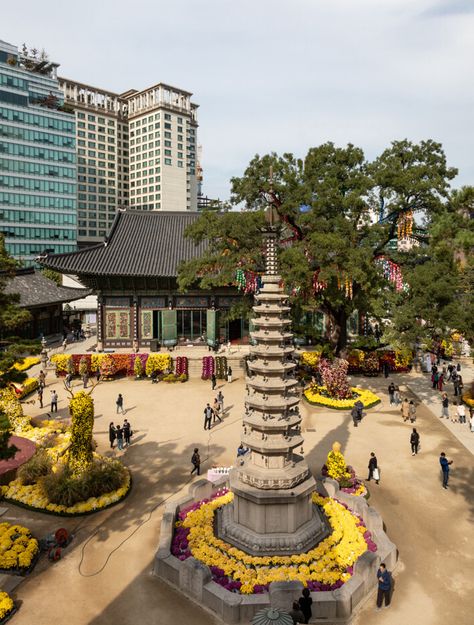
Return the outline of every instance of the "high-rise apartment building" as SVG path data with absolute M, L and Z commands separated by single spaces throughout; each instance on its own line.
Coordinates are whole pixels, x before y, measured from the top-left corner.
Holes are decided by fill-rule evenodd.
M 74 116 L 64 105 L 56 74 L 58 65 L 49 61 L 45 55 L 24 48 L 21 52 L 13 45 L 0 41 L 0 232 L 4 233 L 7 250 L 14 256 L 28 263 L 47 249 L 59 253 L 76 250 L 77 212 L 75 123 Z
M 191 102 L 191 93 L 161 83 L 143 91 L 130 90 L 120 95 L 69 80 L 60 78 L 60 85 L 66 101 L 75 111 L 77 127 L 78 177 L 78 241 L 80 245 L 101 241 L 112 223 L 117 208 L 129 206 L 141 210 L 197 211 L 196 149 L 197 145 L 197 105 Z
M 74 109 L 76 120 L 78 203 L 78 243 L 83 246 L 103 240 L 113 222 L 117 208 L 128 206 L 128 173 L 129 169 L 127 108 L 126 103 L 119 95 L 59 77 L 59 83 L 67 104 Z

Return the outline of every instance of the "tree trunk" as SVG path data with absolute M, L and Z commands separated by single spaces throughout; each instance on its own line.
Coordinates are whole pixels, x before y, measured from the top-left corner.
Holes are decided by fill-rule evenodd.
M 328 309 L 325 311 L 328 316 L 328 325 L 326 335 L 337 356 L 341 355 L 341 352 L 346 349 L 347 341 L 347 314 L 345 309 L 342 307 L 336 310 L 332 309 Z

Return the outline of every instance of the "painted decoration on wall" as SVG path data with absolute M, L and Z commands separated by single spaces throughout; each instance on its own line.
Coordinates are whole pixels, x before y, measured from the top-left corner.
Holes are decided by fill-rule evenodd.
M 141 311 L 141 339 L 153 339 L 153 314 L 151 310 L 147 311 Z
M 142 308 L 156 309 L 165 308 L 166 306 L 165 297 L 141 297 L 140 303 Z
M 105 306 L 108 308 L 128 308 L 130 305 L 130 297 L 105 297 Z
M 203 307 L 208 308 L 208 297 L 176 297 L 176 308 L 186 308 Z

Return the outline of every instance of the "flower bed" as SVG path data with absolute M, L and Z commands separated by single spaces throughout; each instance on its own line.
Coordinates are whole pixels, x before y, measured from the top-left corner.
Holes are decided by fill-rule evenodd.
M 116 490 L 97 497 L 92 497 L 87 500 L 68 507 L 61 505 L 50 503 L 46 497 L 42 489 L 40 484 L 26 485 L 22 485 L 19 479 L 10 482 L 7 486 L 2 486 L 3 499 L 14 504 L 18 504 L 33 510 L 52 513 L 61 516 L 77 516 L 86 514 L 107 508 L 119 502 L 127 496 L 131 486 L 131 477 L 127 470 L 127 479 L 123 486 Z
M 356 477 L 355 470 L 349 465 L 347 465 L 344 457 L 340 450 L 340 443 L 334 442 L 332 451 L 328 453 L 326 464 L 323 465 L 321 472 L 323 477 L 330 477 L 338 482 L 341 491 L 355 496 L 361 496 L 368 497 L 368 492 L 364 484 Z
M 254 594 L 267 591 L 270 582 L 299 580 L 312 591 L 335 590 L 351 578 L 354 564 L 361 555 L 368 550 L 375 552 L 377 548 L 361 519 L 344 504 L 332 498 L 325 498 L 313 492 L 313 502 L 320 507 L 328 519 L 333 532 L 314 548 L 306 553 L 287 556 L 252 556 L 228 544 L 214 535 L 214 516 L 217 509 L 230 503 L 233 498 L 232 492 L 220 492 L 210 500 L 205 499 L 181 511 L 176 526 L 171 549 L 171 553 L 181 560 L 193 557 L 209 566 L 215 582 L 229 590 L 245 594 Z
M 11 383 L 11 387 L 15 392 L 18 398 L 21 399 L 25 397 L 37 389 L 39 385 L 39 382 L 37 378 L 28 378 L 20 384 L 15 383 Z
M 0 573 L 5 573 L 23 575 L 29 572 L 36 562 L 36 557 L 39 552 L 38 541 L 32 537 L 30 530 L 19 525 L 12 525 L 5 522 L 0 524 Z
M 350 387 L 354 397 L 347 399 L 338 399 L 327 396 L 326 386 L 312 385 L 304 393 L 304 397 L 310 404 L 338 410 L 346 410 L 352 408 L 357 400 L 361 401 L 365 408 L 370 408 L 381 402 L 380 398 L 368 389 L 362 389 L 355 387 Z
M 7 621 L 13 614 L 16 610 L 14 603 L 10 596 L 6 592 L 0 591 L 0 622 L 2 625 L 7 622 Z
M 176 366 L 176 375 L 181 377 L 182 376 L 188 377 L 188 358 L 185 356 L 178 356 L 176 359 L 175 368 Z
M 349 373 L 354 374 L 358 374 L 363 373 L 367 375 L 376 375 L 382 368 L 384 364 L 388 364 L 390 371 L 396 373 L 409 371 L 412 361 L 412 354 L 410 350 L 379 350 L 367 353 L 359 349 L 351 349 L 348 356 L 349 368 Z
M 40 359 L 39 357 L 35 357 L 29 356 L 31 357 L 25 357 L 21 362 L 17 362 L 11 367 L 19 371 L 25 371 L 35 365 L 36 365 L 40 363 Z
M 227 359 L 225 356 L 217 356 L 215 359 L 216 374 L 216 378 L 219 379 L 226 379 L 227 377 L 228 366 Z
M 466 393 L 462 395 L 462 399 L 465 404 L 470 407 L 474 407 L 474 397 L 471 390 L 470 392 L 470 390 L 466 392 Z
M 201 377 L 203 380 L 207 380 L 211 378 L 215 371 L 215 362 L 213 356 L 206 356 L 202 358 L 202 372 Z

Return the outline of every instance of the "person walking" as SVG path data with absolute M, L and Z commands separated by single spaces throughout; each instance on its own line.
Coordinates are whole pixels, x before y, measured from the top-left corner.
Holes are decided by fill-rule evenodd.
M 456 410 L 458 421 L 461 425 L 466 423 L 466 413 L 464 404 L 460 401 L 459 400 Z
M 230 365 L 227 370 L 227 382 L 230 383 L 232 382 L 232 369 Z
M 380 475 L 379 473 L 378 462 L 374 452 L 371 452 L 368 466 L 369 472 L 367 481 L 374 479 L 376 484 L 379 484 L 379 479 Z
M 409 410 L 409 403 L 407 398 L 406 397 L 402 403 L 401 410 L 401 411 L 404 422 L 406 422 L 409 418 L 410 413 Z
M 391 601 L 392 580 L 390 572 L 387 569 L 385 564 L 381 563 L 377 572 L 378 586 L 377 598 L 376 605 L 376 610 L 380 610 L 383 606 L 383 602 L 385 601 L 385 608 L 389 608 Z
M 383 364 L 383 369 L 384 377 L 387 378 L 389 377 L 390 369 L 389 363 L 385 362 Z
M 214 401 L 213 408 L 213 423 L 215 423 L 217 418 L 219 422 L 223 422 L 220 416 L 220 406 L 217 396 Z
M 121 393 L 119 393 L 119 394 L 116 401 L 116 411 L 117 415 L 120 411 L 122 413 L 120 414 L 125 414 L 123 403 L 124 402 L 123 397 Z
M 470 421 L 470 429 L 471 433 L 474 433 L 474 413 L 471 413 L 469 423 Z
M 62 343 L 63 351 L 64 352 L 66 351 L 67 345 L 67 337 L 65 337 Z
M 224 410 L 224 398 L 223 394 L 221 390 L 219 390 L 219 392 L 217 396 L 217 399 L 219 403 L 220 410 L 221 414 Z
M 130 446 L 132 433 L 131 426 L 127 419 L 124 419 L 123 428 L 123 434 L 126 447 Z
M 40 408 L 43 409 L 43 387 L 40 385 L 37 392 L 38 400 L 40 404 Z
M 209 431 L 211 428 L 211 423 L 214 412 L 212 408 L 208 402 L 204 410 L 204 418 L 205 416 L 204 423 L 204 430 L 208 429 Z
M 119 425 L 117 425 L 116 428 L 117 450 L 122 451 L 123 449 L 123 428 Z
M 442 372 L 440 375 L 439 373 L 438 384 L 438 390 L 442 392 L 443 391 L 444 375 Z
M 442 396 L 442 411 L 441 418 L 447 417 L 445 418 L 449 419 L 449 400 L 448 396 L 446 392 L 444 392 Z
M 71 387 L 73 376 L 71 373 L 67 373 L 66 377 L 65 378 L 65 386 L 69 389 L 71 389 Z
M 442 484 L 443 488 L 448 489 L 449 473 L 450 469 L 449 468 L 453 461 L 448 461 L 445 452 L 441 452 L 439 460 L 441 466 L 442 474 Z
M 432 388 L 435 389 L 436 389 L 438 384 L 439 376 L 439 375 L 437 371 L 432 374 Z
M 109 436 L 110 446 L 112 450 L 114 447 L 114 443 L 116 439 L 116 429 L 113 422 L 112 421 L 109 425 Z
M 51 393 L 51 412 L 56 412 L 57 414 L 57 408 L 58 396 L 55 390 L 52 390 Z
M 214 390 L 216 387 L 216 382 L 217 384 L 216 377 L 215 373 L 212 373 L 211 378 L 211 390 Z
M 310 595 L 310 591 L 308 588 L 304 588 L 302 592 L 302 597 L 299 598 L 299 605 L 302 612 L 305 618 L 304 623 L 309 623 L 312 616 L 312 605 L 313 601 Z
M 354 427 L 358 427 L 358 421 L 359 423 L 358 416 L 358 411 L 356 407 L 354 405 L 351 410 L 351 415 L 353 422 Z
M 306 623 L 305 618 L 303 612 L 301 611 L 299 603 L 296 601 L 294 601 L 291 609 L 288 614 L 289 614 L 293 621 L 293 625 L 297 625 L 301 623 Z
M 198 448 L 194 448 L 194 451 L 191 460 L 193 467 L 191 474 L 192 475 L 193 475 L 195 471 L 199 477 L 200 473 L 200 467 L 201 461 Z
M 410 437 L 410 441 L 412 453 L 412 457 L 419 453 L 418 452 L 419 445 L 420 441 L 420 436 L 415 427 L 413 430 Z
M 410 422 L 413 423 L 416 421 L 416 407 L 413 400 L 411 400 L 409 404 L 409 414 Z
M 38 376 L 39 386 L 42 388 L 46 387 L 45 386 L 45 378 L 46 376 L 43 370 L 40 370 L 40 372 Z
M 88 375 L 86 374 L 84 374 L 82 378 L 83 384 L 83 388 L 86 389 L 88 384 Z
M 449 364 L 447 368 L 448 375 L 447 376 L 447 381 L 448 383 L 451 379 L 453 371 L 454 368 L 452 364 Z
M 400 403 L 400 391 L 398 386 L 395 387 L 394 397 L 394 401 L 396 406 L 398 406 Z
M 393 405 L 395 402 L 395 392 L 396 388 L 393 382 L 391 382 L 388 388 L 389 399 L 390 405 Z

